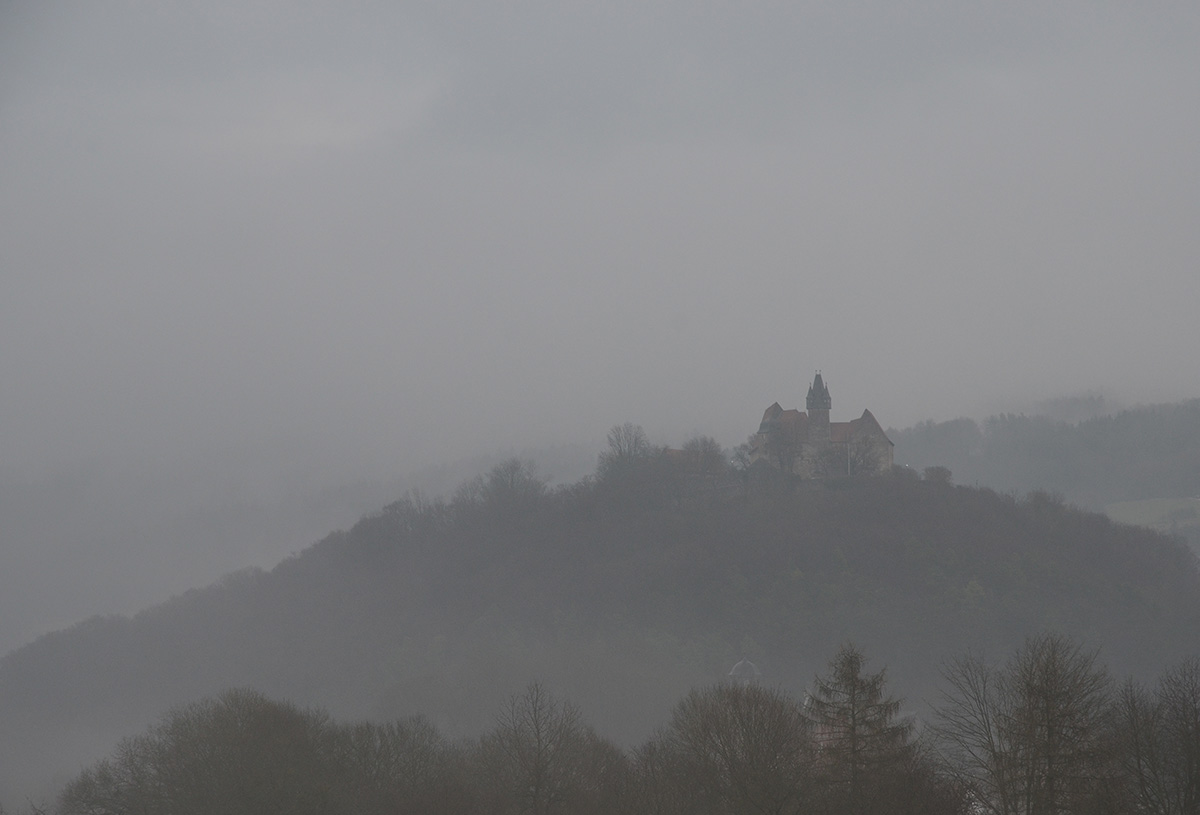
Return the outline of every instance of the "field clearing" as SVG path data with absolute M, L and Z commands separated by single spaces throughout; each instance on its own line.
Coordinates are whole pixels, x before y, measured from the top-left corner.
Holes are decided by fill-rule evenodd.
M 1105 507 L 1105 512 L 1113 521 L 1147 527 L 1160 531 L 1175 534 L 1182 534 L 1187 527 L 1200 526 L 1200 498 L 1158 498 L 1136 501 L 1113 502 Z

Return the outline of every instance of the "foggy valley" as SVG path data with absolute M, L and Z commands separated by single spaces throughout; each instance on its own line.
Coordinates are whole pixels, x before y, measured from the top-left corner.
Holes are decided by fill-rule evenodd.
M 956 3 L 761 6 L 488 4 L 38 3 L 0 3 L 0 804 L 6 813 L 825 813 L 1171 813 L 1195 811 L 1200 775 L 1200 534 L 1200 106 L 1200 7 L 1175 3 L 967 7 Z

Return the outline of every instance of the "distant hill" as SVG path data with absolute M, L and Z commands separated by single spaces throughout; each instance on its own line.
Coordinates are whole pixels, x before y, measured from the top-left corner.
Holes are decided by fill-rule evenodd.
M 1040 489 L 1060 493 L 1070 501 L 1097 510 L 1115 502 L 1162 498 L 1194 498 L 1200 496 L 1200 399 L 1176 404 L 1145 406 L 1071 422 L 1045 415 L 999 414 L 978 423 L 968 417 L 942 422 L 925 422 L 906 429 L 887 431 L 895 446 L 895 462 L 920 470 L 933 465 L 951 468 L 956 482 L 1021 493 Z
M 123 461 L 90 462 L 44 478 L 31 479 L 0 464 L 0 655 L 42 634 L 96 613 L 131 614 L 183 590 L 208 583 L 233 570 L 251 566 L 270 567 L 325 536 L 332 529 L 344 528 L 410 489 L 434 496 L 451 494 L 460 483 L 514 455 L 517 451 L 497 452 L 422 468 L 403 474 L 350 476 L 355 466 L 347 463 L 331 469 L 323 462 L 275 444 L 235 455 L 221 453 L 194 461 L 164 461 L 145 468 Z M 594 445 L 551 445 L 519 451 L 552 483 L 570 483 L 591 472 L 597 459 Z
M 993 491 L 921 480 L 905 473 L 867 479 L 790 485 L 730 475 L 698 478 L 664 456 L 603 465 L 599 476 L 551 490 L 517 462 L 507 462 L 459 489 L 451 501 L 404 498 L 267 571 L 242 572 L 133 616 L 97 618 L 37 640 L 0 660 L 0 799 L 8 801 L 19 780 L 63 778 L 110 749 L 118 734 L 135 732 L 172 705 L 241 685 L 347 716 L 387 717 L 420 712 L 453 736 L 488 728 L 499 701 L 535 677 L 576 703 L 603 734 L 627 743 L 644 738 L 688 688 L 721 677 L 742 656 L 758 662 L 768 683 L 800 691 L 843 641 L 856 641 L 918 710 L 933 691 L 943 659 L 967 649 L 1000 658 L 1031 633 L 1051 629 L 1103 647 L 1104 660 L 1119 674 L 1153 675 L 1182 656 L 1200 652 L 1200 577 L 1194 555 L 1173 539 L 1072 508 L 1041 492 L 1020 500 Z

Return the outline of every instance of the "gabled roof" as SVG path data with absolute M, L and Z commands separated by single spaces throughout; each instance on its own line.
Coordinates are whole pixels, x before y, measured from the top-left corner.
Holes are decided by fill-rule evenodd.
M 766 422 L 776 420 L 783 411 L 783 410 L 779 403 L 775 402 L 764 411 L 762 422 Z
M 849 442 L 853 436 L 864 433 L 882 436 L 890 445 L 894 446 L 873 415 L 869 410 L 865 410 L 860 418 L 846 422 L 830 422 L 830 428 L 831 442 Z
M 758 433 L 767 433 L 771 425 L 775 425 L 784 430 L 794 439 L 801 440 L 806 436 L 808 419 L 807 414 L 796 409 L 783 410 L 777 402 L 766 409 Z
M 862 424 L 864 430 L 876 430 L 890 445 L 894 446 L 894 444 L 886 435 L 886 433 L 871 412 L 867 409 L 865 409 L 862 416 L 856 421 Z

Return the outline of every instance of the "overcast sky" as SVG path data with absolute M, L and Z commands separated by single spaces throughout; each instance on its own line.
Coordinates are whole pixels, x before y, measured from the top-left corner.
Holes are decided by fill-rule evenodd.
M 343 499 L 337 486 L 371 480 L 377 486 L 430 465 L 556 444 L 600 447 L 613 423 L 640 422 L 655 442 L 677 444 L 699 431 L 734 446 L 755 430 L 766 406 L 801 407 L 815 369 L 823 370 L 838 422 L 871 410 L 885 428 L 989 412 L 1095 390 L 1124 405 L 1200 397 L 1200 10 L 1198 0 L 839 0 L 835 2 L 360 0 L 0 0 L 0 654 L 36 635 L 98 612 L 129 612 L 242 566 L 269 566 L 386 499 L 376 487 Z
M 9 472 L 43 472 L 81 458 L 156 462 L 245 451 L 299 450 L 332 467 L 381 473 L 526 443 L 600 441 L 609 425 L 631 419 L 668 442 L 702 431 L 730 444 L 743 440 L 771 401 L 799 405 L 815 368 L 825 371 L 837 420 L 871 409 L 885 426 L 979 412 L 998 402 L 1100 389 L 1122 400 L 1157 401 L 1200 395 L 1200 149 L 1200 4 L 1180 3 L 480 3 L 127 2 L 6 3 L 0 26 L 0 460 Z

